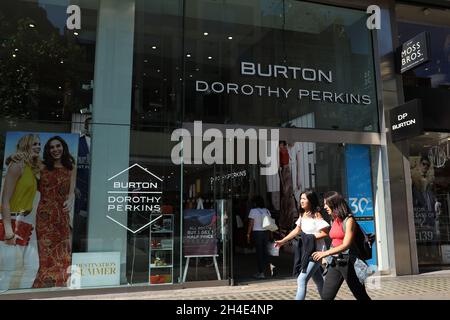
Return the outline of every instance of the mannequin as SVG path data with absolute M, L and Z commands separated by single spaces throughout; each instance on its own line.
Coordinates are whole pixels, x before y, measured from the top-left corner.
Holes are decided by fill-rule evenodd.
M 287 143 L 284 141 L 280 141 L 279 148 L 280 146 L 280 166 L 279 170 L 280 174 L 280 180 L 281 190 L 280 192 L 281 200 L 280 217 L 279 222 L 280 232 L 283 234 L 291 230 L 294 223 L 297 215 L 297 210 L 295 202 L 290 163 L 289 151 Z
M 80 136 L 77 163 L 77 177 L 75 195 L 76 195 L 75 204 L 74 216 L 71 220 L 73 223 L 73 252 L 81 252 L 86 251 L 88 208 L 89 181 L 90 169 L 90 154 L 91 136 L 90 129 L 92 117 L 85 118 L 84 127 Z

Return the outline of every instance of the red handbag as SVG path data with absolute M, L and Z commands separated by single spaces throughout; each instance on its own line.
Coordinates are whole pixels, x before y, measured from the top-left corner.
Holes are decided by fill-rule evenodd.
M 21 238 L 23 239 L 16 238 L 16 244 L 19 245 L 23 246 L 27 246 L 30 240 L 32 232 L 34 228 L 33 225 L 19 220 L 19 221 L 12 219 L 11 222 L 12 227 L 15 231 L 15 234 Z M 5 241 L 5 230 L 4 226 L 3 221 L 4 220 L 0 219 L 0 241 Z

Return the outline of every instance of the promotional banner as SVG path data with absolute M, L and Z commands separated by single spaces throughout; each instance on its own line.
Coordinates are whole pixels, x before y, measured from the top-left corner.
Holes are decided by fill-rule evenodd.
M 71 274 L 71 288 L 77 288 L 99 286 L 109 286 L 120 285 L 120 252 L 94 252 L 90 253 L 74 253 L 72 257 Z
M 214 210 L 206 209 L 189 209 L 184 211 L 183 228 L 184 226 L 183 242 L 184 256 L 217 255 L 217 238 L 216 234 L 217 222 L 217 215 Z
M 374 216 L 374 210 L 372 190 L 372 180 L 370 160 L 370 147 L 363 145 L 346 145 L 346 166 L 348 199 L 350 207 L 358 223 L 366 233 L 375 233 Z M 377 265 L 376 250 L 376 242 L 374 242 L 372 249 L 372 258 L 366 262 L 370 265 Z
M 1 199 L 9 204 L 9 210 L 1 212 L 0 229 L 0 289 L 55 287 L 66 286 L 70 270 L 71 260 L 72 223 L 77 165 L 77 161 L 79 134 L 53 133 L 7 132 L 5 146 L 5 156 L 3 165 Z

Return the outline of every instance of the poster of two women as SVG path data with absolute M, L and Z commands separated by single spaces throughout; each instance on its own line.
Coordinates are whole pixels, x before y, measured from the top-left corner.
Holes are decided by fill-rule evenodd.
M 0 290 L 52 287 L 66 287 L 70 276 L 73 210 L 75 195 L 76 172 L 79 134 L 53 133 L 8 132 L 6 136 L 2 173 L 0 219 Z

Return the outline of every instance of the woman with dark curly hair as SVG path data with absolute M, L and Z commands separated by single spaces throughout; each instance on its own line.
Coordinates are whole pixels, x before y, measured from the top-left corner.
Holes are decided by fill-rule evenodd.
M 39 263 L 39 270 L 33 285 L 36 288 L 45 287 L 66 286 L 68 278 L 68 269 L 71 264 L 71 236 L 70 213 L 74 198 L 75 179 L 76 175 L 75 160 L 70 154 L 67 143 L 59 136 L 54 136 L 48 140 L 44 147 L 43 164 L 39 185 L 39 190 L 41 194 L 41 198 L 37 209 L 36 224 L 36 233 L 38 241 Z

